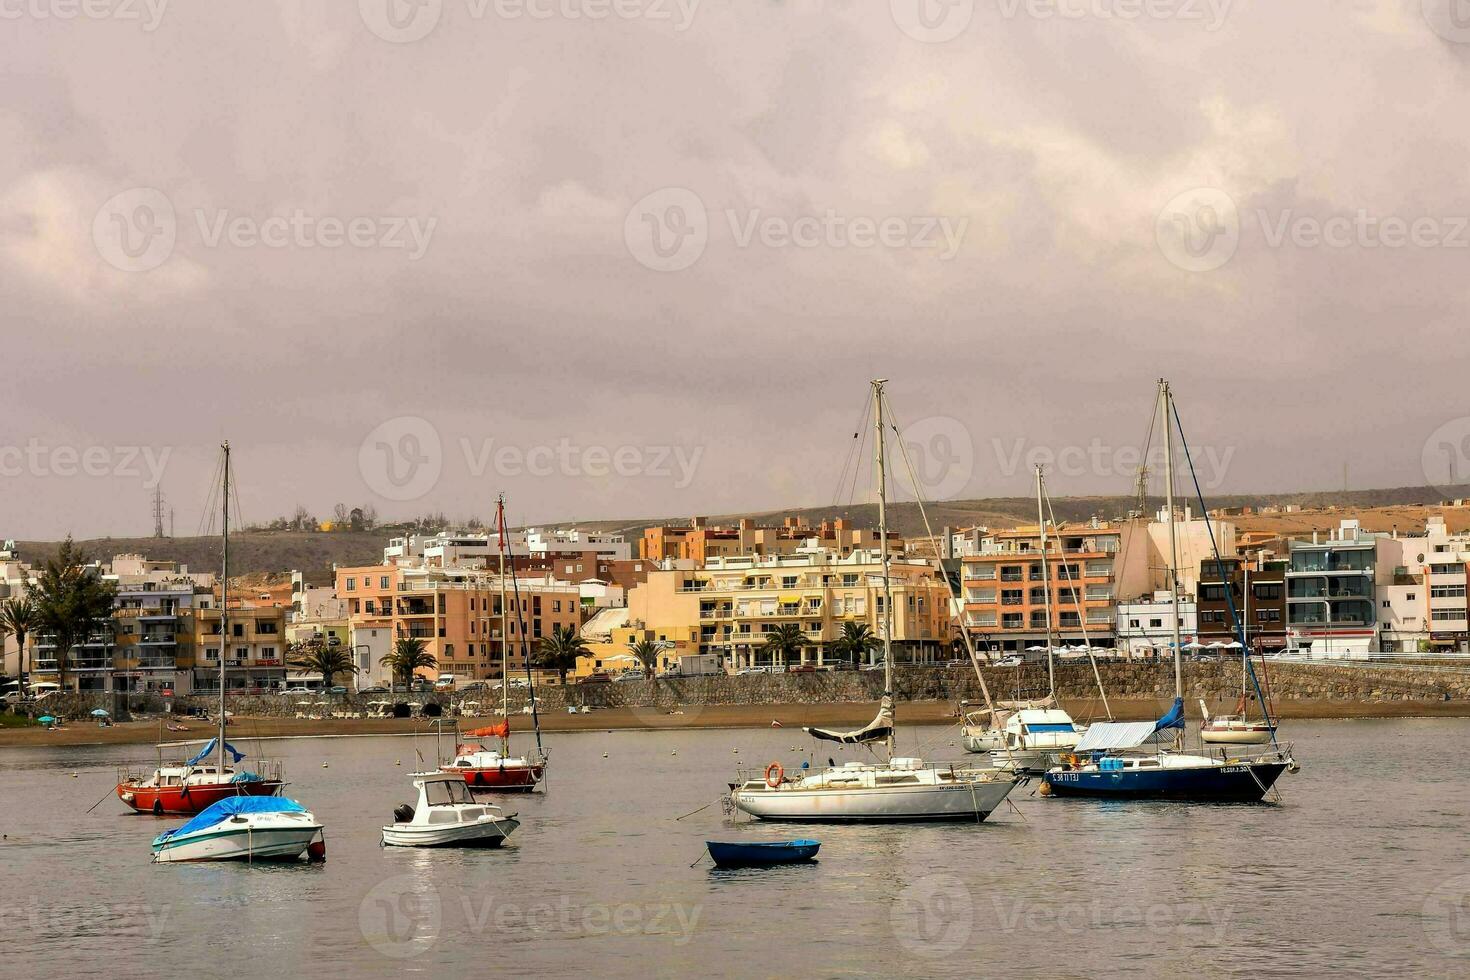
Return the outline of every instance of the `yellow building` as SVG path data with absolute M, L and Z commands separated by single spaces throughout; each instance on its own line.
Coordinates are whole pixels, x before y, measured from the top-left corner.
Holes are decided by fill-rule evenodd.
M 627 639 L 649 639 L 667 644 L 659 669 L 671 668 L 684 654 L 717 653 L 731 670 L 759 667 L 833 664 L 832 647 L 846 622 L 866 623 L 880 639 L 884 621 L 882 571 L 877 551 L 856 551 L 844 557 L 822 550 L 793 555 L 713 558 L 698 569 L 655 570 L 628 594 L 627 625 L 610 629 L 607 644 L 596 652 L 626 652 Z M 935 566 L 909 558 L 890 561 L 895 660 L 924 663 L 946 658 L 950 633 L 948 589 Z M 784 624 L 797 624 L 807 645 L 787 663 L 774 663 L 764 637 Z

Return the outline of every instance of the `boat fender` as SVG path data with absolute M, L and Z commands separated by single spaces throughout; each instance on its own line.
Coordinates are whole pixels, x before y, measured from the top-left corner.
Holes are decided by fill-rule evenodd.
M 155 815 L 163 815 L 163 809 L 161 799 L 155 799 L 152 808 L 152 813 Z
M 773 789 L 777 788 L 784 780 L 784 769 L 779 762 L 773 762 L 765 769 L 765 781 L 768 786 Z
M 1051 785 L 1048 781 L 1043 780 L 1038 787 L 1037 794 L 1042 797 L 1050 797 L 1052 794 L 1052 789 Z

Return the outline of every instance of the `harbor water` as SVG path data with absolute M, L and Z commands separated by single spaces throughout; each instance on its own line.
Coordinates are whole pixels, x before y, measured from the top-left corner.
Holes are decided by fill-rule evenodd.
M 1461 749 L 1470 738 L 1470 720 L 1306 721 L 1290 726 L 1302 772 L 1281 777 L 1279 805 L 1202 805 L 1043 799 L 1025 785 L 985 824 L 818 827 L 732 823 L 717 801 L 737 765 L 799 767 L 810 741 L 793 730 L 580 733 L 547 736 L 552 770 L 544 793 L 499 798 L 524 824 L 502 850 L 382 849 L 378 830 L 412 794 L 407 775 L 434 753 L 431 739 L 377 737 L 241 742 L 242 750 L 284 759 L 291 796 L 308 805 L 327 827 L 328 860 L 319 866 L 152 865 L 148 842 L 183 819 L 128 815 L 108 793 L 118 765 L 155 761 L 151 746 L 0 751 L 0 864 L 6 884 L 0 903 L 6 976 L 210 976 L 370 977 L 407 975 L 686 976 L 1091 976 L 1115 974 L 1222 976 L 1284 973 L 1463 974 L 1470 970 L 1470 792 Z M 702 856 L 706 839 L 767 840 L 800 836 L 823 841 L 817 864 L 718 872 Z M 960 758 L 953 728 L 906 729 L 900 750 Z M 824 764 L 839 748 L 823 746 L 811 763 Z

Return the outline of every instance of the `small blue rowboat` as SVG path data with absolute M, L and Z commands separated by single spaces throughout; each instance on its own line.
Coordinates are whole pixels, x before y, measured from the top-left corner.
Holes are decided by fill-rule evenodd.
M 750 867 L 804 862 L 813 860 L 821 846 L 820 841 L 808 839 L 767 842 L 725 842 L 707 841 L 708 851 L 716 866 L 722 868 Z

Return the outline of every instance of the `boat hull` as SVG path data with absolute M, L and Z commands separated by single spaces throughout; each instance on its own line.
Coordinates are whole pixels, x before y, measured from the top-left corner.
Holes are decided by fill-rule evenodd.
M 120 800 L 136 812 L 173 815 L 196 815 L 219 800 L 234 796 L 276 796 L 284 784 L 279 780 L 261 780 L 248 782 L 178 786 L 147 787 L 127 782 L 117 784 L 116 792 Z
M 1150 799 L 1207 802 L 1253 802 L 1261 800 L 1288 765 L 1285 761 L 1238 763 L 1207 767 L 1183 767 L 1114 771 L 1073 770 L 1049 771 L 1042 777 L 1053 796 L 1119 799 Z
M 513 765 L 489 767 L 446 767 L 442 771 L 458 773 L 463 776 L 467 785 L 474 791 L 527 792 L 535 789 L 544 775 L 544 765 Z
M 819 842 L 812 840 L 764 843 L 736 843 L 708 841 L 707 846 L 711 858 L 718 868 L 731 868 L 758 867 L 810 862 L 814 860 L 821 846 Z
M 1207 744 L 1245 744 L 1258 745 L 1270 742 L 1275 729 L 1263 727 L 1211 728 L 1206 727 L 1201 729 L 1201 739 Z
M 302 859 L 322 833 L 320 825 L 299 827 L 262 829 L 212 829 L 154 845 L 154 861 L 161 863 L 215 861 L 288 861 Z
M 422 825 L 402 824 L 382 827 L 382 843 L 386 846 L 421 847 L 499 847 L 507 837 L 519 827 L 519 821 L 513 818 L 488 818 L 473 823 L 436 825 Z
M 735 808 L 759 819 L 771 821 L 849 823 L 924 821 L 982 821 L 1002 803 L 1015 784 L 1008 780 L 921 786 L 801 789 L 785 785 L 777 789 L 754 790 L 738 787 L 731 791 Z

